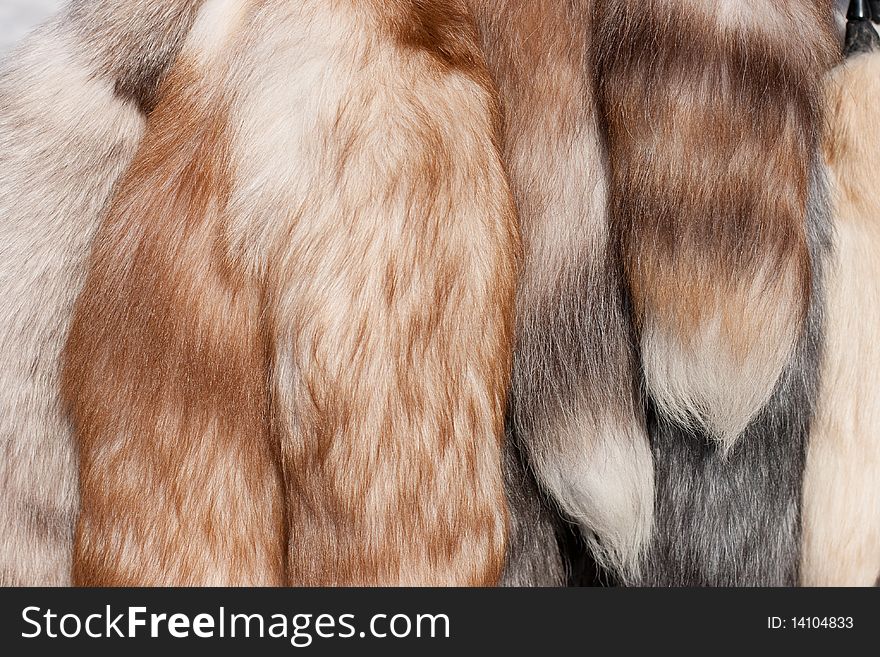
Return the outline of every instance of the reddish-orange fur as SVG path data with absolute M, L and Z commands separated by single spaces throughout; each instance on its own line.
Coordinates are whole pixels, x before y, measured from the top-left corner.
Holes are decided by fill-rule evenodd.
M 186 94 L 193 78 L 178 69 L 149 123 L 148 134 L 99 232 L 86 287 L 80 299 L 67 347 L 64 389 L 76 422 L 81 458 L 82 510 L 75 538 L 74 583 L 89 586 L 241 584 L 283 584 L 283 522 L 279 471 L 267 428 L 267 344 L 259 282 L 243 273 L 229 257 L 222 236 L 223 204 L 230 173 L 224 167 L 223 109 L 199 107 Z
M 455 2 L 336 3 L 240 0 L 223 7 L 232 26 L 222 47 L 210 40 L 175 70 L 149 125 L 149 135 L 105 222 L 67 351 L 65 386 L 82 446 L 84 509 L 77 536 L 78 583 L 379 584 L 495 584 L 503 565 L 506 522 L 501 467 L 502 422 L 509 375 L 517 241 L 511 200 L 497 150 L 494 100 L 467 13 Z

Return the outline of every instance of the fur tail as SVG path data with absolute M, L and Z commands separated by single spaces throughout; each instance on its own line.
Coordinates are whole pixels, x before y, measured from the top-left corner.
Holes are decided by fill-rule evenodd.
M 636 386 L 637 358 L 634 350 L 622 272 L 608 227 L 607 176 L 590 71 L 589 53 L 594 4 L 592 0 L 515 3 L 498 0 L 475 0 L 491 71 L 499 86 L 505 113 L 504 150 L 524 237 L 524 266 L 517 298 L 517 333 L 509 424 L 540 484 L 581 531 L 596 559 L 625 580 L 633 576 L 651 529 L 653 506 L 653 469 L 641 401 Z
M 880 569 L 880 362 L 880 185 L 880 150 L 873 136 L 880 119 L 880 49 L 873 26 L 863 20 L 858 30 L 850 30 L 868 37 L 860 41 L 864 47 L 849 50 L 852 57 L 827 77 L 826 94 L 829 117 L 824 151 L 831 170 L 835 204 L 834 221 L 837 245 L 829 277 L 827 344 L 818 417 L 811 439 L 804 490 L 804 539 L 802 580 L 805 585 L 872 586 Z
M 819 390 L 824 328 L 825 272 L 831 251 L 830 208 L 824 165 L 815 163 L 807 223 L 813 279 L 810 308 L 804 330 L 770 400 L 731 449 L 726 450 L 702 431 L 684 428 L 661 413 L 652 412 L 650 428 L 656 468 L 656 504 L 654 533 L 639 584 L 654 586 L 794 586 L 798 584 L 801 547 L 801 504 L 805 463 Z
M 821 122 L 818 79 L 831 62 L 835 38 L 830 1 L 723 0 L 699 4 L 680 0 L 600 0 L 595 32 L 599 99 L 608 133 L 611 170 L 612 228 L 622 251 L 637 318 L 646 384 L 660 414 L 688 427 L 701 428 L 729 449 L 771 396 L 797 342 L 809 304 L 812 281 L 805 223 L 810 178 Z
M 206 6 L 162 89 L 160 102 L 149 118 L 145 140 L 121 182 L 99 230 L 86 284 L 79 298 L 64 356 L 63 392 L 72 413 L 80 454 L 82 508 L 77 527 L 73 571 L 74 583 L 87 586 L 200 585 L 276 585 L 284 583 L 284 541 L 280 473 L 277 450 L 270 449 L 268 419 L 268 340 L 262 316 L 262 291 L 257 278 L 238 265 L 226 247 L 223 198 L 230 186 L 225 95 L 199 75 L 214 64 L 212 54 L 222 50 L 238 18 L 236 2 L 213 2 Z
M 288 583 L 300 585 L 497 584 L 503 567 L 506 521 L 501 455 L 511 352 L 515 276 L 518 248 L 512 203 L 497 149 L 497 111 L 467 12 L 455 2 L 298 3 L 222 0 L 199 22 L 150 119 L 147 136 L 104 224 L 67 349 L 64 390 L 74 409 L 83 455 L 83 510 L 77 538 L 77 571 L 80 583 Z
M 288 108 L 287 125 L 310 126 L 286 140 L 259 140 L 259 166 L 287 173 L 276 181 L 287 211 L 261 233 L 258 250 L 267 254 L 266 281 L 272 340 L 274 406 L 287 486 L 290 582 L 311 585 L 496 585 L 503 569 L 507 522 L 501 459 L 513 331 L 513 309 L 519 245 L 513 206 L 497 146 L 497 107 L 469 13 L 460 1 L 435 0 L 368 4 L 363 13 L 343 3 L 313 16 L 297 8 L 278 12 L 278 27 L 267 25 L 253 35 L 273 63 L 265 73 L 268 82 L 283 74 L 288 81 L 267 106 Z M 243 197 L 258 211 L 266 207 L 265 193 Z M 303 65 L 330 49 L 323 68 Z M 278 212 L 257 211 L 253 218 L 276 217 Z M 310 24 L 312 39 L 298 36 Z M 298 114 L 301 99 L 306 99 L 306 114 Z

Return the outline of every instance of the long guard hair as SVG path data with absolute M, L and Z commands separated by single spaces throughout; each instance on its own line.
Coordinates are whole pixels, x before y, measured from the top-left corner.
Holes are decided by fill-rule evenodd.
M 515 445 L 513 436 L 507 433 L 504 455 L 504 475 L 508 509 L 508 538 L 505 563 L 500 585 L 506 587 L 561 587 L 572 582 L 574 561 L 568 551 L 566 525 L 554 503 L 540 488 L 523 451 Z
M 798 582 L 801 489 L 806 446 L 817 394 L 823 311 L 822 271 L 830 240 L 825 175 L 817 154 L 822 123 L 820 78 L 833 62 L 836 39 L 830 2 L 733 0 L 697 5 L 676 0 L 600 0 L 596 36 L 597 86 L 607 133 L 611 173 L 612 228 L 623 255 L 640 339 L 643 374 L 649 397 L 649 422 L 656 472 L 655 529 L 641 585 L 792 585 Z
M 655 461 L 657 486 L 654 535 L 642 572 L 646 575 L 640 584 L 654 586 L 797 586 L 801 549 L 801 505 L 806 455 L 819 389 L 823 339 L 824 309 L 823 271 L 831 249 L 828 190 L 823 165 L 815 164 L 807 224 L 812 261 L 812 300 L 804 331 L 770 401 L 727 453 L 703 431 L 685 429 L 652 408 L 648 413 Z
M 639 331 L 645 383 L 659 413 L 683 426 L 702 430 L 728 450 L 770 399 L 801 335 L 811 296 L 811 263 L 805 217 L 821 119 L 819 84 L 821 74 L 832 65 L 836 41 L 831 0 L 728 0 L 696 4 L 679 0 L 600 0 L 596 34 L 596 61 L 600 103 L 608 134 L 612 181 L 612 227 L 623 253 Z
M 75 452 L 70 429 L 59 400 L 59 360 L 95 231 L 116 180 L 130 161 L 143 132 L 144 116 L 155 103 L 158 85 L 186 35 L 200 1 L 73 0 L 59 16 L 33 34 L 9 54 L 0 74 L 0 585 L 64 585 L 69 583 L 73 530 L 78 504 Z
M 607 176 L 598 123 L 589 57 L 594 2 L 590 0 L 515 3 L 496 0 L 474 0 L 491 72 L 498 85 L 504 113 L 504 153 L 519 212 L 524 248 L 524 269 L 518 289 L 516 342 L 509 423 L 513 448 L 519 446 L 539 482 L 568 518 L 577 523 L 597 560 L 624 580 L 633 576 L 650 529 L 653 503 L 653 469 L 641 406 L 634 386 L 636 362 L 620 264 L 610 239 L 607 202 Z M 546 533 L 547 523 L 523 527 Z M 540 547 L 532 554 L 540 562 Z
M 72 408 L 81 449 L 83 508 L 77 531 L 74 572 L 80 584 L 292 584 L 297 585 L 496 584 L 504 561 L 506 517 L 502 471 L 503 416 L 509 379 L 518 242 L 513 205 L 498 151 L 497 110 L 470 16 L 459 2 L 401 0 L 365 2 L 210 0 L 150 117 L 147 136 L 104 221 L 66 350 L 64 393 Z
M 878 182 L 880 151 L 874 138 L 880 114 L 880 38 L 868 19 L 850 22 L 847 43 L 848 60 L 829 75 L 826 84 L 828 124 L 824 148 L 833 187 L 836 252 L 830 264 L 828 280 L 826 345 L 820 401 L 809 448 L 804 488 L 804 527 L 802 583 L 809 586 L 875 586 L 880 570 L 880 340 L 880 188 Z

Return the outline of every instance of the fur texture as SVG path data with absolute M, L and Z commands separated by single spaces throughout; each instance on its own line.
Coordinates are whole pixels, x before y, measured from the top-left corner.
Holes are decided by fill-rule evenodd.
M 566 557 L 565 527 L 554 504 L 540 489 L 522 451 L 515 445 L 513 436 L 508 434 L 505 449 L 504 471 L 509 520 L 508 543 L 501 585 L 507 587 L 560 587 L 568 584 L 571 576 L 571 563 Z
M 496 143 L 496 107 L 468 13 L 456 2 L 357 2 L 212 0 L 151 118 L 147 137 L 104 223 L 66 351 L 65 388 L 81 439 L 83 504 L 76 545 L 77 582 L 88 584 L 288 583 L 297 585 L 496 584 L 503 566 L 506 518 L 500 455 L 512 340 L 515 267 L 518 250 L 513 208 Z
M 520 216 L 524 245 L 524 269 L 518 290 L 517 331 L 509 425 L 541 484 L 563 511 L 581 527 L 597 559 L 625 578 L 632 576 L 651 526 L 653 471 L 642 411 L 634 387 L 636 357 L 633 350 L 620 266 L 609 238 L 607 207 L 607 179 L 588 58 L 594 9 L 592 0 L 515 3 L 496 0 L 474 0 L 491 71 L 499 87 L 505 116 L 504 152 Z M 545 524 L 529 524 L 530 532 L 546 531 Z M 527 540 L 539 551 L 540 537 Z
M 829 273 L 827 345 L 818 415 L 811 439 L 804 490 L 804 541 L 802 579 L 805 585 L 872 586 L 880 569 L 880 341 L 880 194 L 876 174 L 880 167 L 880 151 L 873 137 L 880 114 L 880 51 L 875 42 L 869 42 L 870 53 L 853 57 L 829 76 L 826 87 L 829 118 L 824 152 L 831 168 L 835 204 L 834 221 L 838 249 Z
M 821 123 L 818 80 L 833 59 L 836 41 L 831 0 L 727 0 L 697 4 L 680 0 L 598 0 L 596 70 L 602 114 L 607 124 L 611 172 L 612 230 L 621 247 L 639 329 L 645 381 L 659 414 L 681 425 L 703 431 L 729 449 L 770 398 L 798 340 L 809 305 L 812 281 L 805 217 L 810 174 Z
M 652 409 L 650 427 L 656 466 L 657 487 L 654 536 L 640 584 L 654 586 L 794 586 L 798 584 L 801 537 L 801 499 L 806 452 L 818 393 L 823 341 L 824 291 L 823 283 L 825 264 L 831 249 L 829 202 L 824 166 L 815 164 L 806 225 L 812 264 L 812 296 L 804 332 L 769 402 L 728 452 L 703 431 L 686 429 Z
M 157 87 L 193 19 L 198 1 L 76 0 L 66 11 L 11 52 L 0 76 L 0 348 L 0 585 L 64 585 L 69 583 L 73 524 L 77 509 L 76 467 L 70 429 L 59 404 L 59 358 L 97 224 L 115 181 L 130 161 L 143 132 L 144 112 L 153 104 Z

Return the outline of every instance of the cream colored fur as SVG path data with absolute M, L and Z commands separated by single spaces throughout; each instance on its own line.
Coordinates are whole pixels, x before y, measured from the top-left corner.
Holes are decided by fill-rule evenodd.
M 63 585 L 69 582 L 73 523 L 78 504 L 74 455 L 69 426 L 61 412 L 58 395 L 59 356 L 66 336 L 74 301 L 84 279 L 84 267 L 98 220 L 116 178 L 127 165 L 141 136 L 143 119 L 137 108 L 115 96 L 111 81 L 99 75 L 89 59 L 88 48 L 78 36 L 57 23 L 33 35 L 11 56 L 0 80 L 0 585 Z
M 829 126 L 825 149 L 831 168 L 835 190 L 835 221 L 837 248 L 829 273 L 825 362 L 819 412 L 811 438 L 804 489 L 804 534 L 802 580 L 806 586 L 874 586 L 880 572 L 880 176 L 880 145 L 875 137 L 880 113 L 880 52 L 856 56 L 837 69 L 828 79 Z

